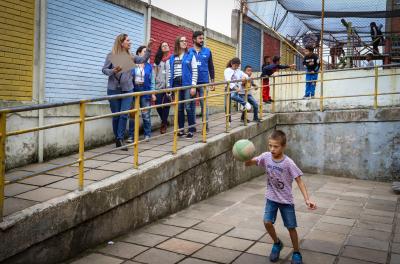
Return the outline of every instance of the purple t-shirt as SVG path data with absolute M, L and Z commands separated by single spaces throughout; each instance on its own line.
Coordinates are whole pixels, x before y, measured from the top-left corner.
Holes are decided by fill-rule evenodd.
M 255 158 L 258 166 L 264 167 L 267 177 L 267 188 L 265 197 L 270 200 L 280 203 L 287 204 L 293 204 L 292 183 L 295 178 L 299 176 L 303 175 L 303 173 L 291 159 L 285 155 L 283 160 L 279 162 L 275 162 L 272 158 L 272 154 L 270 152 L 266 152 Z

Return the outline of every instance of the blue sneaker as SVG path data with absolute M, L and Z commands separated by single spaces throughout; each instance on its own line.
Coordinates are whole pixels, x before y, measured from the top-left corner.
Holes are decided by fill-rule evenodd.
M 293 252 L 291 263 L 292 264 L 303 264 L 302 260 L 302 256 L 300 252 Z
M 281 249 L 282 251 L 283 245 L 281 241 L 277 242 L 279 243 L 274 243 L 270 254 L 270 261 L 273 262 L 277 262 L 279 259 Z

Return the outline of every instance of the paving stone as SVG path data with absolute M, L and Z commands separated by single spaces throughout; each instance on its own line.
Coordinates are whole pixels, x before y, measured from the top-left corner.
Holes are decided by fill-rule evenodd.
M 53 198 L 61 196 L 69 192 L 68 191 L 43 187 L 42 187 L 37 189 L 21 194 L 15 197 L 33 201 L 42 202 L 49 200 Z
M 343 234 L 349 234 L 351 230 L 351 226 L 333 224 L 321 222 L 320 222 L 315 225 L 315 229 L 326 231 Z
M 84 178 L 88 180 L 99 181 L 114 175 L 118 173 L 114 171 L 101 170 L 95 169 L 91 169 L 84 173 Z
M 177 253 L 186 255 L 190 255 L 197 251 L 205 245 L 202 244 L 193 242 L 185 240 L 174 238 L 172 238 L 162 243 L 157 246 L 158 248 L 170 251 Z
M 32 174 L 32 172 L 20 170 L 9 170 L 8 172 L 7 170 L 5 177 L 6 181 L 12 181 L 21 179 L 26 177 L 31 174 Z
M 186 256 L 170 252 L 154 248 L 151 249 L 145 252 L 134 258 L 135 261 L 137 261 L 150 264 L 173 264 L 178 262 L 184 258 Z
M 107 164 L 97 168 L 97 169 L 101 170 L 105 170 L 121 172 L 125 171 L 129 169 L 133 169 L 133 165 L 128 163 L 117 162 L 113 162 L 108 164 Z
M 110 162 L 109 161 L 95 160 L 85 160 L 84 162 L 84 166 L 87 170 L 87 168 L 94 169 L 92 168 L 97 168 L 106 164 L 110 164 Z M 71 165 L 74 166 L 78 166 L 78 164 L 73 164 L 75 165 Z
M 367 229 L 383 231 L 387 232 L 391 232 L 392 230 L 392 225 L 379 223 L 366 221 L 360 221 L 357 225 L 357 227 Z
M 363 213 L 370 215 L 382 216 L 382 217 L 384 216 L 394 218 L 394 215 L 396 215 L 392 212 L 384 211 L 380 210 L 368 209 L 364 209 Z
M 130 261 L 126 261 L 121 264 L 140 264 L 142 263 L 132 261 L 128 260 Z
M 23 180 L 19 182 L 22 183 L 29 184 L 31 185 L 42 186 L 50 184 L 64 179 L 64 177 L 48 175 L 42 174 L 44 175 L 39 175 Z
M 391 251 L 394 253 L 400 254 L 400 243 L 393 243 L 392 246 Z
M 349 219 L 340 217 L 328 216 L 324 216 L 321 218 L 321 222 L 329 223 L 334 224 L 344 225 L 349 226 L 353 226 L 355 222 L 355 220 L 353 219 Z
M 391 224 L 393 223 L 393 217 L 385 216 L 378 216 L 374 215 L 362 214 L 360 218 L 361 220 L 361 221 L 378 222 L 378 223 Z
M 222 263 L 229 263 L 231 262 L 241 254 L 241 252 L 225 249 L 210 246 L 206 246 L 198 251 L 192 256 L 194 257 L 202 259 L 214 261 Z
M 301 243 L 300 248 L 318 252 L 330 254 L 334 255 L 338 255 L 340 251 L 342 244 L 340 244 L 328 241 L 314 240 L 310 239 L 306 239 Z
M 168 236 L 174 236 L 184 231 L 185 229 L 180 227 L 176 227 L 167 225 L 159 224 L 154 224 L 144 228 L 142 231 L 147 232 L 152 234 Z
M 153 150 L 147 150 L 140 153 L 141 156 L 154 158 L 158 158 L 171 153 L 171 151 L 166 152 L 158 150 L 157 151 Z
M 46 173 L 46 174 L 58 176 L 67 177 L 71 177 L 79 174 L 79 168 L 77 167 L 71 166 L 67 166 L 69 167 L 65 167 L 54 170 L 52 170 Z M 84 170 L 87 171 L 87 169 Z
M 48 163 L 36 163 L 21 167 L 20 169 L 25 171 L 36 172 L 40 172 L 44 171 L 57 167 L 57 165 Z
M 254 242 L 247 240 L 231 237 L 225 236 L 223 236 L 219 238 L 211 243 L 210 245 L 217 247 L 225 248 L 234 250 L 243 251 L 244 251 L 251 246 Z
M 379 230 L 374 230 L 363 228 L 354 228 L 351 233 L 352 235 L 368 237 L 383 241 L 389 240 L 391 236 L 391 234 L 392 233 Z
M 137 255 L 149 248 L 141 246 L 123 242 L 116 242 L 116 243 L 112 245 L 108 245 L 97 250 L 97 251 L 102 253 L 119 257 L 128 259 L 132 258 Z
M 71 191 L 78 190 L 79 188 L 79 183 L 78 179 L 74 178 L 67 178 L 65 179 L 49 185 L 46 187 L 51 188 L 66 190 Z M 85 187 L 95 182 L 95 181 L 85 179 L 84 182 L 84 187 Z
M 191 218 L 188 218 L 176 216 L 174 217 L 169 217 L 165 219 L 161 220 L 161 223 L 174 226 L 183 227 L 188 228 L 193 226 L 201 222 L 200 220 Z
M 71 155 L 71 156 L 62 157 L 54 159 L 53 159 L 47 162 L 55 165 L 60 165 L 69 164 L 69 163 L 77 161 L 77 159 L 79 158 L 75 157 L 75 155 Z
M 154 159 L 155 158 L 142 156 L 140 153 L 138 160 L 139 164 L 141 164 L 145 163 Z M 118 161 L 119 162 L 128 163 L 133 164 L 134 159 L 133 156 L 129 156 L 125 158 Z
M 70 263 L 71 264 L 94 264 L 92 263 L 101 264 L 119 264 L 123 262 L 123 260 L 107 256 L 101 254 L 93 253 L 89 255 L 77 260 Z
M 24 209 L 32 206 L 36 204 L 37 204 L 37 202 L 21 199 L 10 197 L 11 198 L 6 198 L 4 201 L 4 212 L 3 210 L 4 216 L 6 216 L 12 214 L 12 213 L 20 211 Z
M 228 236 L 246 239 L 251 240 L 258 240 L 267 232 L 258 230 L 253 229 L 239 228 L 235 228 L 227 233 L 226 235 Z
M 391 254 L 391 257 L 390 264 L 396 264 L 400 263 L 400 255 L 398 254 Z
M 335 209 L 331 209 L 326 212 L 326 215 L 331 216 L 333 216 L 345 218 L 355 219 L 359 217 L 360 213 L 361 210 L 357 211 L 338 210 Z
M 335 261 L 335 256 L 334 256 L 327 254 L 320 253 L 307 250 L 302 250 L 301 253 L 303 258 L 303 262 L 307 264 L 333 264 Z
M 400 234 L 398 233 L 396 234 L 395 235 L 393 239 L 393 242 L 400 243 Z
M 129 155 L 120 155 L 109 153 L 93 158 L 93 160 L 106 161 L 112 162 L 117 161 L 121 159 L 125 158 Z
M 203 222 L 202 222 L 192 228 L 208 232 L 210 232 L 218 234 L 223 234 L 234 228 L 234 226 L 226 225 L 212 222 L 207 221 Z
M 193 229 L 190 229 L 176 236 L 179 238 L 180 238 L 196 242 L 204 243 L 206 244 L 217 238 L 218 236 L 217 234 L 211 233 Z
M 271 263 L 267 257 L 265 256 L 251 254 L 245 253 L 243 254 L 232 263 L 235 264 L 260 264 Z
M 250 248 L 246 251 L 247 253 L 259 255 L 264 256 L 270 257 L 269 256 L 272 249 L 272 244 L 264 243 L 257 242 Z M 284 259 L 290 255 L 291 254 L 293 249 L 287 246 L 284 246 L 280 254 L 280 259 Z
M 386 262 L 387 256 L 387 252 L 385 251 L 380 251 L 376 250 L 357 247 L 350 246 L 346 246 L 343 251 L 342 256 L 362 260 L 368 261 L 385 264 Z
M 389 242 L 387 241 L 381 241 L 371 238 L 367 237 L 355 236 L 350 236 L 346 244 L 347 245 L 372 249 L 386 251 L 388 251 L 389 247 Z
M 168 239 L 168 237 L 152 234 L 149 233 L 135 232 L 124 237 L 120 240 L 127 242 L 150 247 L 153 247 L 162 242 Z
M 211 262 L 203 260 L 192 258 L 188 258 L 179 263 L 180 264 L 212 264 L 216 262 Z
M 373 262 L 366 261 L 353 259 L 352 258 L 340 257 L 338 263 L 336 264 L 373 264 Z
M 5 185 L 4 191 L 4 195 L 7 197 L 15 196 L 16 195 L 30 191 L 39 188 L 36 186 L 29 185 L 17 183 L 13 183 L 11 184 Z

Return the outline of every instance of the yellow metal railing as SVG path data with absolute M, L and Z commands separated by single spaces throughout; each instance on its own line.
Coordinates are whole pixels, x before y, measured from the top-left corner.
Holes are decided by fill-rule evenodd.
M 200 99 L 204 100 L 204 105 L 202 115 L 202 128 L 201 141 L 207 143 L 207 124 L 215 120 L 223 119 L 225 123 L 225 132 L 229 133 L 231 127 L 230 122 L 232 117 L 230 96 L 232 92 L 229 87 L 232 82 L 242 82 L 242 80 L 229 82 L 221 82 L 211 83 L 206 86 L 202 85 L 180 87 L 142 92 L 137 92 L 120 95 L 115 95 L 77 101 L 10 108 L 0 109 L 0 219 L 3 215 L 4 199 L 4 189 L 6 184 L 12 183 L 54 170 L 79 163 L 78 164 L 79 169 L 78 182 L 79 190 L 83 190 L 84 186 L 84 166 L 86 161 L 114 151 L 133 146 L 133 168 L 139 168 L 139 145 L 141 142 L 139 139 L 139 122 L 140 112 L 144 110 L 149 111 L 154 108 L 169 106 L 174 106 L 173 131 L 152 138 L 154 139 L 163 136 L 173 135 L 172 153 L 176 155 L 178 147 L 178 132 L 189 127 L 189 125 L 179 130 L 178 123 L 178 106 L 182 103 L 189 103 Z M 79 124 L 79 155 L 78 160 L 53 167 L 54 168 L 33 173 L 27 176 L 17 180 L 6 181 L 5 176 L 6 159 L 5 144 L 8 137 L 54 128 L 61 127 L 74 124 Z M 100 119 L 131 113 L 134 114 L 135 125 L 134 130 L 134 142 L 118 148 L 114 148 L 85 158 L 85 128 L 88 122 Z M 65 122 L 25 129 L 7 132 L 7 114 L 60 107 L 69 105 L 79 105 L 80 110 L 79 119 Z M 86 107 L 88 103 L 124 98 L 133 97 L 135 98 L 134 108 L 130 110 L 90 117 L 86 117 Z M 280 102 L 302 100 L 298 98 L 280 99 L 276 99 L 276 92 L 277 86 L 290 85 L 297 83 L 306 83 L 306 81 L 299 81 L 297 78 L 305 72 L 297 73 L 283 74 L 270 77 L 272 80 L 272 100 L 271 113 L 276 112 L 276 104 Z M 374 67 L 374 75 L 361 77 L 352 77 L 337 79 L 324 79 L 325 82 L 337 80 L 374 77 L 375 81 L 374 93 L 370 94 L 346 96 L 334 96 L 326 97 L 320 96 L 321 107 L 321 111 L 324 111 L 323 103 L 324 99 L 337 98 L 369 96 L 374 96 L 374 101 L 373 108 L 378 108 L 378 96 L 388 93 L 379 93 L 378 84 L 378 77 L 396 75 L 398 74 L 383 74 L 379 75 L 378 67 Z M 140 100 L 141 96 L 159 93 L 174 93 L 174 99 L 172 102 L 144 107 L 140 108 Z M 210 99 L 218 96 L 223 96 L 225 103 L 225 115 L 221 118 L 207 119 L 207 103 Z M 205 91 L 203 97 L 199 98 L 192 98 L 184 100 L 179 100 L 179 91 L 192 88 L 203 88 Z M 247 103 L 248 92 L 262 87 L 262 77 L 258 77 L 245 81 L 245 100 Z M 225 86 L 224 92 L 211 94 L 208 93 L 208 86 Z M 260 89 L 259 118 L 263 118 L 264 106 L 262 102 L 262 91 Z M 251 80 L 257 80 L 261 82 L 261 85 L 253 88 L 251 86 Z M 244 120 L 243 124 L 247 126 L 247 119 L 248 111 L 244 107 Z M 286 78 L 285 82 L 276 83 L 277 78 Z M 287 80 L 292 77 L 297 77 L 296 82 Z M 337 71 L 346 71 L 344 70 L 334 70 Z

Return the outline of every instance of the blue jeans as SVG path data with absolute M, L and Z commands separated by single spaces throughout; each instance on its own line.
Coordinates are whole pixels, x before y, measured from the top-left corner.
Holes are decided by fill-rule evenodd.
M 258 104 L 254 97 L 250 94 L 248 94 L 248 96 L 247 101 L 248 101 L 251 106 L 252 104 L 254 115 L 253 119 L 256 120 L 258 119 Z M 243 94 L 238 94 L 236 91 L 235 93 L 235 100 L 232 96 L 232 100 L 236 101 L 244 106 L 246 102 L 245 99 L 245 95 Z M 243 103 L 244 101 L 244 105 Z
M 199 98 L 203 98 L 204 96 L 204 94 L 205 88 L 201 87 L 202 88 L 197 88 L 197 93 L 199 94 Z M 190 105 L 191 105 L 193 113 L 196 114 L 196 101 L 192 101 Z M 201 116 L 203 115 L 204 107 L 204 99 L 200 99 L 201 112 Z M 208 122 L 209 113 L 208 109 L 208 105 L 206 105 L 206 119 Z M 203 83 L 199 82 L 196 84 L 200 85 L 202 84 L 206 84 L 208 83 Z
M 188 129 L 189 132 L 194 133 L 195 127 L 194 129 L 195 121 L 195 116 L 192 110 L 192 108 L 190 102 L 186 103 L 180 103 L 178 106 L 178 121 L 179 129 L 180 129 L 184 128 L 185 122 L 185 118 L 184 111 L 186 110 L 187 117 L 188 123 L 189 126 L 193 126 Z M 192 98 L 190 94 L 190 89 L 186 89 L 184 90 L 180 90 L 179 93 L 179 101 L 191 99 Z M 181 87 L 182 85 L 181 81 L 177 80 L 174 79 L 173 83 L 173 87 Z
M 234 91 L 235 92 L 231 92 L 231 100 L 235 101 L 240 104 L 244 107 L 245 107 L 246 103 L 246 101 L 244 99 L 244 94 L 242 95 L 241 96 L 238 92 Z
M 274 224 L 276 219 L 278 208 L 280 212 L 284 223 L 285 228 L 296 228 L 297 224 L 295 212 L 295 208 L 293 204 L 284 204 L 273 201 L 272 201 L 268 199 L 266 201 L 264 217 L 264 222 L 270 222 Z
M 305 97 L 314 96 L 315 96 L 315 92 L 316 82 L 312 82 L 315 81 L 318 79 L 318 73 L 311 73 L 307 72 L 306 75 L 306 79 L 307 83 L 306 84 Z
M 112 117 L 112 123 L 114 135 L 116 140 L 123 140 L 124 138 L 126 127 L 128 116 L 128 114 L 123 114 L 121 115 Z M 128 97 L 126 98 L 109 100 L 110 108 L 112 113 L 118 113 L 116 112 L 126 111 L 130 109 L 132 101 L 132 97 Z M 132 91 L 133 90 L 128 91 L 114 90 L 107 89 L 107 95 L 116 95 L 120 94 L 131 93 Z
M 164 106 L 162 107 L 158 107 L 157 110 L 161 120 L 161 122 L 163 125 L 167 125 L 170 108 L 170 106 Z M 156 104 L 158 105 L 162 104 L 169 103 L 171 102 L 171 98 L 165 93 L 160 93 L 156 95 L 157 99 L 156 100 Z
M 150 137 L 151 135 L 151 109 L 146 109 L 148 110 L 142 110 L 141 113 L 143 124 L 144 136 Z M 151 105 L 151 101 L 150 97 L 146 96 L 141 96 L 140 99 L 140 108 L 152 106 Z M 130 118 L 129 121 L 129 137 L 134 138 L 134 131 L 135 123 L 134 118 Z M 135 99 L 134 97 L 131 104 L 134 105 Z

